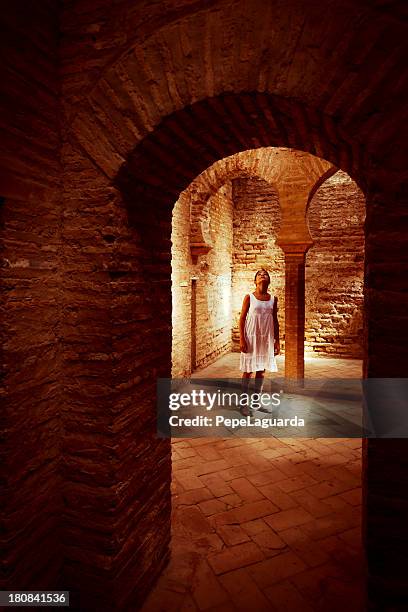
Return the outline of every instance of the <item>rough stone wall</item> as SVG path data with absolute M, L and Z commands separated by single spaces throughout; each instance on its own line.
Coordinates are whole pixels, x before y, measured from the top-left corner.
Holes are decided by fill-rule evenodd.
M 314 243 L 306 254 L 305 348 L 317 352 L 353 358 L 363 358 L 363 293 L 364 271 L 364 235 L 365 203 L 364 196 L 354 181 L 345 172 L 339 171 L 325 182 L 313 196 L 308 209 L 308 224 Z
M 254 276 L 259 267 L 265 267 L 269 272 L 271 279 L 269 291 L 278 298 L 278 315 L 282 340 L 284 336 L 284 282 L 285 278 L 284 263 L 284 253 L 275 243 L 276 238 L 279 230 L 281 214 L 277 191 L 272 185 L 261 179 L 244 179 L 233 180 L 233 187 L 234 217 L 232 288 L 232 327 L 233 349 L 239 352 L 239 327 L 238 322 L 244 295 L 254 290 Z
M 103 237 L 110 236 L 116 240 L 116 229 L 114 221 L 118 198 L 103 176 L 96 172 L 89 160 L 79 159 L 74 147 L 68 142 L 64 139 L 62 158 L 64 169 L 63 218 L 64 304 L 63 332 L 64 342 L 63 357 L 65 400 L 62 410 L 63 427 L 64 505 L 64 564 L 61 578 L 72 593 L 71 598 L 77 608 L 89 609 L 86 597 L 77 600 L 78 590 L 86 591 L 86 585 L 98 592 L 104 583 L 110 585 L 110 552 L 106 542 L 110 540 L 116 553 L 117 547 L 111 535 L 113 521 L 117 520 L 115 512 L 115 489 L 116 475 L 112 465 L 117 465 L 115 447 L 115 431 L 112 322 L 111 310 L 114 298 L 109 270 L 112 266 L 114 242 Z M 101 603 L 95 596 L 95 607 Z M 99 555 L 94 554 L 99 547 Z M 80 564 L 85 557 L 86 563 Z
M 200 255 L 196 264 L 192 263 L 190 251 L 190 215 L 192 195 L 185 191 L 176 203 L 173 212 L 172 237 L 172 274 L 173 324 L 172 373 L 173 377 L 188 375 L 191 371 L 191 318 L 192 296 L 191 277 L 196 278 L 196 367 L 200 368 L 212 362 L 231 348 L 231 276 L 232 230 L 232 185 L 228 182 L 210 198 L 206 213 L 206 231 L 213 248 L 205 255 Z

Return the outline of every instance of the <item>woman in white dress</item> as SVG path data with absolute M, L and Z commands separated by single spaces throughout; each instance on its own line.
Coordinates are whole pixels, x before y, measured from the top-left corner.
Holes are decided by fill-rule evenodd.
M 270 275 L 263 267 L 255 275 L 254 281 L 256 288 L 253 293 L 245 295 L 243 302 L 239 323 L 240 331 L 240 369 L 243 373 L 243 382 L 247 388 L 252 372 L 255 372 L 255 376 L 259 381 L 258 385 L 261 389 L 265 370 L 278 372 L 275 356 L 280 353 L 279 332 L 279 325 L 277 315 L 277 298 L 267 293 L 270 282 Z M 249 416 L 249 409 L 245 406 L 240 409 L 245 416 Z

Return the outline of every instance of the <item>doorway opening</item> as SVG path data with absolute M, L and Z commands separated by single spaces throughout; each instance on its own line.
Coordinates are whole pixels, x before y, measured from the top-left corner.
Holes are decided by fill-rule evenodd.
M 362 609 L 364 596 L 363 561 L 361 538 L 361 439 L 272 438 L 208 439 L 173 440 L 173 558 L 145 606 L 156 606 L 171 593 L 176 606 L 189 604 L 200 610 L 220 605 L 237 606 L 256 601 L 260 609 L 271 609 L 280 602 L 287 602 L 301 610 L 314 609 L 315 605 L 354 601 L 356 609 Z M 278 189 L 264 177 L 242 174 L 242 169 L 212 191 L 205 200 L 205 212 L 199 216 L 202 234 L 195 251 L 185 244 L 191 237 L 192 216 L 198 215 L 197 186 L 182 193 L 173 213 L 173 376 L 240 377 L 237 318 L 244 293 L 250 289 L 254 271 L 262 265 L 272 270 L 273 293 L 279 296 L 283 350 L 285 346 L 285 256 L 276 241 L 283 222 Z M 305 376 L 310 378 L 331 377 L 361 377 L 362 276 L 364 198 L 355 183 L 345 173 L 336 172 L 315 191 L 308 205 L 306 218 L 313 240 L 305 259 L 304 278 L 306 290 L 303 303 L 305 324 Z M 190 321 L 190 357 L 182 364 L 183 347 Z M 178 269 L 182 252 L 193 268 Z M 278 359 L 281 374 L 284 370 L 285 351 Z M 224 327 L 228 326 L 230 337 L 226 342 Z M 190 284 L 180 276 L 190 274 Z M 180 296 L 190 286 L 190 296 Z M 183 325 L 180 313 L 188 313 Z M 186 215 L 191 225 L 186 229 Z

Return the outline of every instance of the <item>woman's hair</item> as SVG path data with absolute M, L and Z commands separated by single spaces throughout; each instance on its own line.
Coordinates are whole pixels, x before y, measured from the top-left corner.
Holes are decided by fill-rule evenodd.
M 270 277 L 269 272 L 264 268 L 259 269 L 256 273 L 254 278 L 254 282 L 256 282 L 256 278 L 259 273 L 259 272 L 263 271 L 267 273 L 269 282 L 270 284 Z

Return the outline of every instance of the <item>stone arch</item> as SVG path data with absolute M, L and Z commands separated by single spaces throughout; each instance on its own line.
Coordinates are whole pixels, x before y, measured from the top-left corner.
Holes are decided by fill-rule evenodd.
M 189 193 L 193 195 L 191 213 L 191 232 L 190 237 L 192 257 L 208 251 L 211 246 L 208 242 L 203 225 L 207 209 L 209 197 L 219 189 L 221 185 L 230 180 L 243 177 L 257 177 L 271 184 L 277 192 L 284 191 L 289 177 L 303 192 L 302 175 L 304 175 L 303 182 L 312 185 L 311 193 L 330 176 L 337 170 L 332 167 L 328 168 L 327 163 L 306 153 L 285 148 L 262 147 L 261 148 L 244 151 L 220 160 L 198 176 L 191 184 L 188 189 Z
M 343 117 L 344 127 L 354 138 L 344 138 L 350 149 L 346 155 L 356 156 L 359 145 L 370 151 L 381 150 L 388 137 L 398 129 L 396 118 L 403 110 L 402 81 L 396 80 L 405 66 L 405 44 L 402 13 L 373 7 L 362 7 L 348 0 L 323 8 L 293 0 L 285 5 L 285 12 L 278 4 L 270 3 L 266 9 L 262 0 L 254 0 L 250 5 L 241 1 L 222 1 L 169 3 L 166 8 L 151 7 L 145 16 L 145 9 L 132 9 L 124 3 L 107 23 L 101 22 L 97 11 L 94 27 L 90 29 L 87 18 L 78 17 L 75 26 L 89 44 L 89 57 L 94 70 L 66 79 L 67 86 L 65 94 L 75 110 L 71 117 L 74 129 L 81 143 L 107 173 L 112 176 L 112 160 L 115 165 L 125 158 L 130 148 L 158 126 L 162 118 L 204 99 L 216 97 L 225 92 L 241 93 L 251 91 L 273 94 L 285 100 L 301 100 L 297 121 L 301 136 L 315 140 L 322 121 L 335 139 Z M 375 61 L 377 48 L 382 49 L 387 60 L 380 65 Z M 68 20 L 65 26 L 66 37 L 75 36 Z M 382 124 L 383 111 L 387 114 L 387 129 L 376 129 Z M 378 100 L 376 112 L 368 112 L 374 101 L 374 92 Z M 360 30 L 365 32 L 358 46 L 353 46 Z M 241 116 L 251 111 L 244 103 L 240 110 Z M 105 44 L 112 36 L 115 46 Z M 378 66 L 375 72 L 366 70 L 373 65 Z M 349 172 L 344 160 L 339 166 Z M 327 125 L 325 116 L 335 120 Z M 317 155 L 330 159 L 321 150 Z M 306 108 L 321 110 L 307 113 Z
M 193 197 L 191 205 L 190 220 L 191 218 L 190 233 L 190 249 L 193 262 L 197 262 L 197 256 L 201 254 L 206 253 L 212 248 L 211 241 L 206 230 L 206 220 L 208 215 L 209 203 L 211 196 L 215 194 L 219 189 L 229 181 L 243 177 L 249 177 L 252 175 L 244 168 L 237 168 L 224 172 L 220 175 L 216 177 L 216 180 L 206 187 L 201 183 L 200 179 L 204 173 L 191 184 L 191 193 Z
M 147 136 L 129 153 L 126 163 L 121 165 L 114 181 L 113 210 L 120 210 L 114 233 L 119 237 L 112 245 L 112 257 L 106 269 L 111 280 L 111 312 L 120 312 L 120 322 L 131 321 L 140 318 L 138 327 L 130 328 L 126 335 L 126 346 L 130 348 L 123 354 L 124 340 L 113 337 L 113 352 L 117 360 L 117 370 L 120 374 L 114 396 L 131 407 L 135 399 L 134 381 L 141 378 L 145 369 L 154 376 L 169 376 L 171 349 L 170 239 L 172 206 L 178 196 L 198 174 L 218 159 L 258 146 L 272 146 L 296 148 L 314 154 L 319 152 L 322 157 L 356 177 L 366 191 L 368 208 L 370 204 L 371 159 L 359 146 L 351 147 L 344 138 L 339 136 L 340 128 L 333 123 L 328 133 L 329 117 L 321 121 L 312 141 L 305 136 L 303 118 L 309 116 L 309 110 L 302 110 L 298 101 L 289 101 L 256 92 L 241 94 L 226 94 L 215 99 L 205 100 L 163 119 L 159 127 Z M 170 449 L 168 440 L 155 441 L 154 420 L 150 420 L 145 446 L 170 473 Z M 170 521 L 170 491 L 162 480 L 162 495 L 157 499 L 156 512 Z M 157 554 L 163 560 L 167 554 L 168 536 L 156 541 Z M 155 288 L 154 310 L 147 312 L 152 300 L 143 284 L 146 276 Z M 140 347 L 140 333 L 148 355 L 142 360 L 136 358 L 135 347 Z M 105 182 L 111 194 L 112 183 L 105 171 Z M 154 398 L 154 385 L 152 381 L 147 386 Z M 252 111 L 243 116 L 241 110 L 243 106 Z M 241 135 L 237 137 L 236 124 L 240 125 Z M 339 139 L 330 140 L 334 132 Z M 146 509 L 152 502 L 146 500 Z M 370 308 L 370 302 L 366 301 L 366 307 Z
M 90 605 L 97 593 L 106 593 L 106 583 L 113 584 L 112 600 L 135 601 L 134 592 L 141 598 L 168 556 L 170 514 L 170 449 L 168 441 L 155 439 L 153 378 L 169 374 L 171 297 L 169 283 L 171 204 L 199 173 L 219 159 L 255 147 L 282 146 L 305 151 L 331 162 L 358 182 L 367 197 L 365 307 L 367 312 L 365 376 L 405 376 L 407 338 L 401 333 L 400 317 L 402 316 L 401 271 L 405 242 L 397 230 L 405 223 L 404 181 L 406 37 L 403 29 L 403 3 L 392 7 L 366 6 L 346 0 L 321 6 L 321 3 L 285 2 L 285 12 L 278 3 L 236 1 L 169 3 L 160 15 L 160 5 L 129 7 L 124 1 L 117 19 L 110 19 L 99 6 L 93 23 L 87 12 L 63 20 L 62 59 L 70 70 L 64 72 L 63 101 L 71 123 L 63 128 L 65 179 L 84 199 L 77 204 L 73 196 L 64 228 L 84 220 L 86 231 L 77 250 L 65 245 L 85 267 L 92 279 L 87 281 L 104 323 L 98 327 L 98 353 L 79 349 L 67 334 L 67 353 L 80 361 L 88 351 L 106 357 L 109 367 L 96 363 L 91 382 L 73 377 L 66 382 L 66 416 L 72 407 L 84 404 L 84 412 L 98 416 L 94 434 L 106 433 L 109 444 L 97 450 L 101 463 L 110 466 L 113 453 L 118 470 L 110 471 L 106 492 L 87 483 L 91 491 L 84 493 L 79 481 L 75 449 L 66 444 L 67 467 L 65 474 L 70 494 L 67 500 L 70 546 L 66 584 L 80 584 L 86 574 Z M 376 484 L 381 481 L 383 493 L 366 492 L 366 524 L 371 558 L 369 574 L 381 577 L 381 564 L 390 570 L 378 590 L 383 603 L 393 600 L 393 580 L 399 587 L 405 580 L 400 571 L 407 557 L 399 543 L 406 517 L 395 516 L 392 543 L 385 531 L 379 534 L 382 517 L 390 511 L 394 483 L 383 473 L 397 472 L 406 453 L 402 440 L 391 449 L 370 440 L 365 446 L 366 480 L 378 491 Z M 84 531 L 77 500 L 84 498 L 92 524 L 102 525 L 103 535 L 97 543 Z M 87 310 L 77 299 L 83 342 L 94 334 Z M 93 458 L 83 458 L 81 467 L 93 474 Z M 89 550 L 86 572 L 82 572 L 81 548 Z M 69 268 L 69 291 L 81 293 Z M 124 500 L 128 501 L 137 520 L 129 522 Z M 72 41 L 79 40 L 78 57 L 71 58 Z M 384 352 L 392 351 L 396 360 L 383 360 Z M 105 573 L 100 577 L 101 549 Z M 143 406 L 136 419 L 134 405 Z M 132 28 L 139 40 L 131 43 Z M 106 390 L 93 397 L 95 387 Z
M 308 209 L 313 198 L 315 194 L 318 190 L 323 184 L 326 181 L 334 175 L 338 170 L 336 167 L 332 166 L 319 178 L 318 179 L 312 188 L 309 195 L 306 208 L 306 215 L 308 210 Z
M 152 473 L 139 506 L 144 509 L 146 529 L 153 529 L 157 516 L 161 517 L 163 531 L 151 537 L 159 558 L 164 560 L 168 552 L 170 530 L 165 529 L 170 520 L 170 442 L 156 438 L 154 411 L 155 377 L 170 377 L 171 369 L 171 225 L 172 208 L 180 193 L 202 172 L 217 160 L 256 147 L 285 147 L 316 154 L 316 142 L 319 151 L 327 152 L 322 158 L 355 174 L 358 170 L 362 184 L 367 179 L 368 157 L 362 152 L 356 159 L 343 139 L 333 142 L 321 125 L 313 140 L 300 136 L 299 127 L 304 116 L 297 101 L 289 101 L 256 92 L 241 94 L 229 94 L 197 103 L 164 119 L 156 130 L 145 137 L 128 155 L 126 163 L 121 165 L 113 182 L 106 174 L 101 174 L 95 160 L 86 162 L 93 170 L 110 200 L 106 205 L 106 219 L 115 240 L 103 248 L 109 253 L 104 270 L 108 280 L 108 298 L 114 332 L 108 331 L 115 362 L 115 386 L 108 402 L 121 405 L 122 419 L 128 418 L 132 423 L 133 438 L 139 440 L 140 452 L 153 457 L 162 467 L 162 471 Z M 140 403 L 139 398 L 143 398 L 143 414 L 146 421 L 143 440 L 138 434 L 140 421 L 133 421 L 134 406 Z M 93 290 L 104 295 L 107 290 L 106 281 L 99 275 Z M 129 458 L 129 468 L 134 463 L 135 479 L 137 472 L 136 459 Z M 140 526 L 133 528 L 135 538 L 141 538 Z M 149 552 L 139 552 L 149 564 Z M 142 593 L 148 583 L 138 585 Z M 239 137 L 235 129 L 238 124 L 241 131 Z M 243 116 L 241 107 L 249 111 Z M 105 162 L 111 163 L 109 153 Z M 147 403 L 146 394 L 151 398 Z M 367 165 L 361 166 L 363 159 Z
M 3 234 L 7 267 L 3 267 L 4 387 L 7 464 L 14 468 L 5 475 L 10 488 L 6 512 L 7 543 L 4 560 L 5 588 L 36 586 L 60 574 L 62 587 L 80 592 L 83 609 L 135 608 L 167 560 L 170 508 L 170 458 L 168 441 L 155 437 L 154 379 L 169 372 L 169 209 L 182 189 L 212 162 L 242 150 L 264 146 L 286 146 L 314 153 L 347 172 L 365 191 L 367 202 L 365 278 L 366 340 L 365 377 L 406 377 L 408 336 L 406 321 L 408 270 L 406 187 L 407 128 L 406 115 L 406 1 L 372 2 L 345 0 L 322 2 L 245 0 L 81 1 L 62 3 L 13 3 L 5 12 L 9 68 L 2 84 L 8 109 L 2 153 Z M 406 440 L 367 440 L 364 445 L 365 525 L 371 594 L 380 608 L 407 606 L 406 493 L 403 487 L 407 461 Z M 23 451 L 15 441 L 31 424 Z M 30 500 L 31 513 L 21 512 L 21 499 Z
M 204 221 L 207 216 L 210 197 L 214 194 L 227 182 L 235 179 L 257 177 L 265 180 L 276 188 L 271 181 L 271 175 L 265 178 L 264 173 L 251 163 L 247 151 L 222 159 L 215 163 L 208 169 L 201 174 L 193 181 L 188 190 L 193 196 L 191 210 L 191 220 L 190 247 L 193 260 L 200 253 L 207 252 L 212 247 L 204 229 Z

